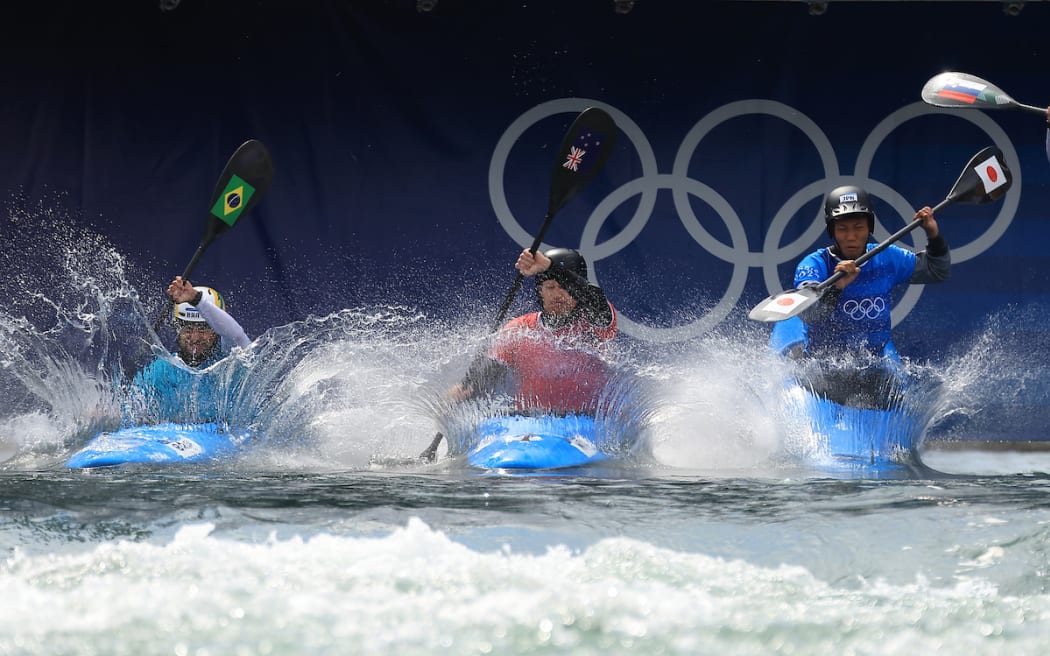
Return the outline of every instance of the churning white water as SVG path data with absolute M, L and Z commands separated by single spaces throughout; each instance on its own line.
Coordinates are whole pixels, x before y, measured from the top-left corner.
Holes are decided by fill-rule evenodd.
M 201 467 L 72 471 L 61 466 L 72 451 L 101 429 L 124 421 L 123 379 L 159 347 L 145 309 L 116 251 L 81 237 L 69 242 L 45 275 L 8 268 L 39 289 L 0 311 L 0 653 L 9 654 L 746 654 L 1042 653 L 1050 622 L 1048 458 L 1040 452 L 928 449 L 927 465 L 962 476 L 912 480 L 836 480 L 783 457 L 784 444 L 805 438 L 779 413 L 776 361 L 763 354 L 764 333 L 746 324 L 693 343 L 657 349 L 627 342 L 618 357 L 622 394 L 646 445 L 626 467 L 585 476 L 497 476 L 471 472 L 453 458 L 426 465 L 409 462 L 428 443 L 449 409 L 442 396 L 484 344 L 486 317 L 442 322 L 399 305 L 346 309 L 271 329 L 209 374 L 225 380 L 228 420 L 258 435 L 243 457 Z M 1020 404 L 1039 415 L 1041 372 L 1011 367 L 1026 354 L 992 326 L 975 344 L 962 345 L 940 369 L 944 394 L 929 433 L 942 443 L 982 440 Z

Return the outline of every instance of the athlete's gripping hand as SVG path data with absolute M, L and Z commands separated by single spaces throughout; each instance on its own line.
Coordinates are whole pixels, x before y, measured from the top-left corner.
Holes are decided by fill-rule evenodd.
M 192 302 L 197 299 L 198 292 L 193 287 L 191 283 L 187 280 L 183 280 L 181 276 L 177 276 L 169 285 L 167 289 L 167 295 L 176 303 Z
M 548 270 L 551 265 L 551 259 L 539 252 L 533 254 L 528 249 L 524 249 L 518 258 L 515 267 L 523 276 L 531 276 Z

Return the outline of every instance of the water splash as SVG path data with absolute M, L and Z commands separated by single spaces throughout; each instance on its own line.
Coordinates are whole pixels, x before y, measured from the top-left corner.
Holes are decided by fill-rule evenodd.
M 248 468 L 347 469 L 368 467 L 378 458 L 415 458 L 439 430 L 458 431 L 451 453 L 462 453 L 470 442 L 464 426 L 507 408 L 507 397 L 498 395 L 453 409 L 445 392 L 463 376 L 471 359 L 486 348 L 490 316 L 465 308 L 454 321 L 440 321 L 414 308 L 374 304 L 271 328 L 249 347 L 200 374 L 218 384 L 228 423 L 252 430 L 259 447 L 235 466 Z M 0 221 L 3 306 L 0 312 L 0 458 L 6 468 L 53 467 L 97 432 L 129 422 L 148 422 L 154 417 L 129 401 L 129 383 L 137 371 L 154 357 L 171 357 L 151 329 L 151 315 L 135 290 L 143 277 L 114 246 L 61 207 L 61 199 L 31 204 L 20 198 L 10 201 Z M 653 345 L 621 337 L 613 364 L 614 376 L 599 404 L 610 431 L 605 445 L 611 452 L 674 469 L 768 471 L 782 451 L 806 453 L 813 440 L 782 408 L 783 384 L 789 366 L 766 348 L 767 333 L 742 320 L 687 343 Z M 1050 382 L 1044 368 L 1032 366 L 1031 354 L 1045 351 L 1047 334 L 1018 327 L 1041 325 L 1038 310 L 1013 309 L 990 318 L 987 327 L 972 340 L 956 346 L 941 365 L 908 363 L 912 373 L 934 376 L 943 383 L 937 399 L 910 396 L 909 402 L 928 402 L 933 413 L 928 438 L 954 440 L 994 439 L 1005 434 L 1042 437 L 1050 420 Z
M 931 438 L 949 442 L 1042 440 L 1047 438 L 1046 426 L 1050 425 L 1050 372 L 1037 354 L 1046 353 L 1050 343 L 1050 332 L 1045 330 L 1045 309 L 1034 305 L 1021 308 L 1011 307 L 988 317 L 984 327 L 970 339 L 953 346 L 947 355 L 944 367 L 945 401 L 930 431 Z
M 148 350 L 147 329 L 134 289 L 128 280 L 126 261 L 107 240 L 83 226 L 78 218 L 65 211 L 60 197 L 33 204 L 18 196 L 10 200 L 0 222 L 0 236 L 5 242 L 0 263 L 6 274 L 0 281 L 0 292 L 7 301 L 0 310 L 0 393 L 6 402 L 0 407 L 0 440 L 7 455 L 25 451 L 45 458 L 119 420 L 119 406 L 110 391 L 114 380 L 139 364 Z
M 731 325 L 692 341 L 676 345 L 647 346 L 639 357 L 645 362 L 652 389 L 652 397 L 659 400 L 654 413 L 654 453 L 660 463 L 687 470 L 757 470 L 765 467 L 782 444 L 784 430 L 775 413 L 775 400 L 780 392 L 778 381 L 786 365 L 769 351 L 765 343 L 766 335 L 746 324 Z

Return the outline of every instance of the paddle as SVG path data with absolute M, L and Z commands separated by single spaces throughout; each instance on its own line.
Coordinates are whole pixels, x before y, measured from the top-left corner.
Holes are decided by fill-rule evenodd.
M 1019 103 L 995 85 L 979 77 L 961 72 L 945 72 L 933 77 L 926 82 L 921 93 L 922 99 L 928 104 L 940 107 L 949 108 L 999 109 L 1008 108 L 1026 110 L 1046 116 L 1047 112 L 1046 107 L 1040 107 Z
M 182 273 L 182 280 L 188 279 L 204 252 L 216 237 L 234 226 L 238 219 L 249 212 L 259 201 L 270 185 L 273 173 L 273 164 L 267 148 L 259 141 L 253 139 L 245 142 L 233 153 L 216 183 L 212 198 L 203 236 L 192 258 Z M 153 330 L 157 333 L 166 315 L 170 314 L 174 301 L 170 298 L 154 323 Z
M 555 162 L 549 195 L 548 207 L 544 222 L 528 250 L 532 255 L 536 253 L 556 213 L 598 174 L 604 165 L 615 142 L 616 126 L 609 114 L 598 108 L 591 107 L 583 111 L 572 124 L 563 139 Z M 498 312 L 491 332 L 499 329 L 513 300 L 521 286 L 525 276 L 519 271 L 514 282 Z
M 608 158 L 615 143 L 617 130 L 615 123 L 609 114 L 600 108 L 591 107 L 581 112 L 565 134 L 556 156 L 549 193 L 548 206 L 544 220 L 529 249 L 532 254 L 536 253 L 556 213 L 599 173 Z M 519 271 L 498 312 L 491 333 L 500 328 L 525 276 Z M 418 457 L 424 462 L 433 462 L 443 434 L 437 433 L 430 444 Z
M 954 203 L 980 204 L 999 199 L 1012 185 L 1012 175 L 1003 160 L 1002 152 L 996 147 L 992 146 L 982 150 L 972 157 L 945 199 L 933 208 L 934 213 Z M 815 303 L 839 280 L 845 276 L 845 272 L 837 272 L 818 285 L 799 289 L 792 289 L 770 296 L 755 306 L 748 315 L 750 319 L 765 322 L 779 322 L 798 315 Z M 858 266 L 866 262 L 922 224 L 922 219 L 916 219 L 855 260 Z

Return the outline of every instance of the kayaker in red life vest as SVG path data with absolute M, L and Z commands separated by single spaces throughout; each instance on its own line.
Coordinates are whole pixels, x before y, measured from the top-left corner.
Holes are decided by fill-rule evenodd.
M 601 289 L 587 280 L 587 263 L 576 250 L 556 248 L 532 255 L 526 248 L 519 256 L 515 266 L 524 276 L 536 276 L 536 294 L 542 310 L 515 318 L 504 325 L 496 336 L 487 354 L 475 359 L 462 383 L 453 388 L 449 395 L 456 400 L 463 400 L 496 389 L 511 375 L 515 384 L 514 401 L 518 411 L 594 414 L 609 376 L 609 368 L 602 356 L 617 333 L 616 311 Z

